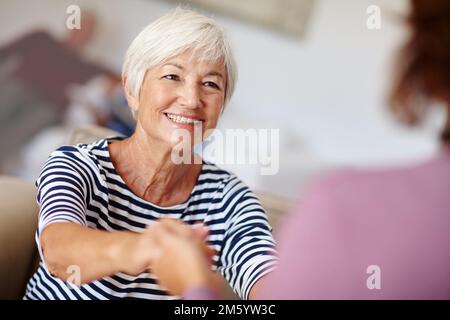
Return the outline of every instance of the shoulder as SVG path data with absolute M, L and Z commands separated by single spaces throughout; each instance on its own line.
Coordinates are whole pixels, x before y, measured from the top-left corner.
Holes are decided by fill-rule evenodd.
M 56 41 L 48 32 L 42 29 L 40 29 L 35 31 L 23 34 L 22 35 L 3 46 L 0 46 L 4 49 L 10 50 L 15 52 L 17 50 L 24 50 L 36 48 L 38 46 L 45 47 L 49 45 L 53 45 Z
M 395 194 L 401 190 L 407 189 L 412 192 L 423 182 L 424 178 L 435 176 L 438 180 L 443 171 L 439 166 L 435 165 L 436 160 L 423 163 L 384 168 L 348 169 L 341 169 L 317 178 L 310 186 L 307 190 L 306 195 L 313 193 L 325 195 L 330 199 L 353 199 L 356 193 L 360 199 L 372 199 L 375 193 L 381 197 L 388 197 Z
M 28 39 L 35 39 L 47 41 L 56 41 L 50 33 L 43 29 L 39 29 L 34 32 L 28 34 L 23 38 Z
M 107 147 L 106 145 L 107 143 L 106 139 L 102 139 L 95 142 L 88 144 L 66 145 L 61 146 L 50 154 L 48 160 L 57 159 L 64 159 L 70 162 L 74 163 L 78 163 L 82 162 L 85 163 L 96 164 L 100 155 L 105 151 Z
M 38 179 L 36 183 L 39 184 L 40 181 L 50 173 L 53 175 L 60 175 L 71 174 L 77 176 L 83 176 L 98 177 L 102 170 L 99 160 L 107 150 L 107 139 L 102 139 L 89 144 L 64 145 L 56 149 L 50 154 L 41 171 Z
M 302 219 L 306 217 L 320 216 L 329 220 L 346 218 L 353 219 L 362 219 L 366 217 L 378 217 L 389 216 L 389 212 L 410 206 L 408 203 L 416 201 L 422 197 L 420 190 L 427 187 L 423 181 L 428 173 L 419 166 L 377 169 L 341 169 L 316 178 L 305 191 L 298 195 L 293 211 L 303 213 L 295 219 Z M 407 199 L 411 200 L 406 202 L 401 199 Z M 412 195 L 418 195 L 413 199 Z
M 51 44 L 52 45 L 59 43 L 57 41 L 50 33 L 43 29 L 40 29 L 33 32 L 25 34 L 16 42 L 28 45 L 40 45 L 42 46 L 43 44 L 47 45 Z

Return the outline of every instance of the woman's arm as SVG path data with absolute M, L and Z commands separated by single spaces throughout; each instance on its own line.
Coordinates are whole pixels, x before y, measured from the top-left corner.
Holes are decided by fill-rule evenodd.
M 149 229 L 141 234 L 124 231 L 110 232 L 93 229 L 73 223 L 58 222 L 47 226 L 43 231 L 41 237 L 41 245 L 46 265 L 51 274 L 65 281 L 72 275 L 73 270 L 80 270 L 78 285 L 90 282 L 115 273 L 122 272 L 132 275 L 137 275 L 147 270 L 151 262 L 152 254 L 152 242 Z M 76 265 L 76 269 L 69 268 Z
M 268 278 L 270 274 L 266 275 L 265 275 L 258 279 L 251 288 L 249 294 L 249 300 L 255 300 L 259 299 L 260 293 L 263 287 L 264 287 L 265 279 L 267 279 Z
M 37 242 L 41 257 L 50 272 L 55 276 L 66 281 L 74 282 L 78 285 L 120 272 L 135 275 L 146 271 L 149 266 L 153 247 L 149 228 L 140 233 L 135 233 L 127 231 L 104 231 L 88 228 L 86 212 L 89 203 L 96 206 L 102 199 L 96 195 L 89 180 L 93 179 L 89 168 L 95 165 L 74 147 L 64 146 L 52 153 L 44 166 L 36 183 L 38 189 L 37 198 L 40 207 L 38 229 L 38 238 Z

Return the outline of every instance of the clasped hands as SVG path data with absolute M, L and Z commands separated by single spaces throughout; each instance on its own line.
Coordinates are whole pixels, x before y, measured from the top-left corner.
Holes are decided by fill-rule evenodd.
M 128 244 L 124 248 L 123 257 L 128 260 L 126 264 L 128 268 L 122 271 L 131 275 L 137 275 L 144 272 L 151 272 L 155 277 L 160 286 L 174 295 L 182 295 L 186 290 L 197 287 L 211 287 L 213 283 L 217 283 L 217 276 L 211 269 L 212 261 L 215 251 L 207 245 L 206 240 L 209 231 L 202 225 L 190 226 L 178 220 L 172 219 L 164 218 L 159 220 L 147 228 L 144 232 L 139 234 Z

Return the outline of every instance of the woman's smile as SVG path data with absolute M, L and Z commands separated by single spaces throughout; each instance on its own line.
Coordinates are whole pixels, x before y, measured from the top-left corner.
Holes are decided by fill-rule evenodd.
M 165 116 L 169 121 L 172 125 L 178 128 L 182 128 L 190 130 L 193 130 L 195 126 L 196 127 L 201 127 L 204 122 L 204 120 L 197 116 L 188 115 L 184 114 L 170 113 L 164 113 Z

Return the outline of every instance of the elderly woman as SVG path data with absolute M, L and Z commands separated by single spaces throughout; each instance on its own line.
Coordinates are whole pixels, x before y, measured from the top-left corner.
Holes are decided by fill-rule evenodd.
M 89 144 L 61 147 L 50 155 L 37 181 L 38 194 L 37 199 L 40 206 L 39 221 L 36 237 L 41 259 L 40 266 L 27 285 L 25 299 L 115 299 L 119 298 L 170 299 L 174 297 L 160 287 L 151 273 L 153 257 L 162 254 L 154 244 L 152 226 L 161 218 L 178 219 L 189 225 L 201 223 L 209 229 L 208 235 L 201 229 L 197 229 L 198 239 L 206 239 L 213 265 L 241 298 L 248 298 L 263 276 L 272 270 L 275 263 L 274 243 L 264 210 L 252 191 L 234 175 L 204 161 L 197 161 L 191 153 L 189 161 L 176 164 L 172 158 L 173 150 L 179 142 L 175 133 L 181 129 L 192 137 L 196 125 L 204 132 L 216 127 L 221 112 L 233 93 L 236 74 L 233 58 L 224 32 L 213 20 L 188 10 L 177 9 L 147 26 L 135 39 L 127 51 L 123 68 L 123 84 L 128 102 L 136 119 L 135 133 L 129 138 L 108 138 Z M 194 138 L 186 142 L 192 146 Z

